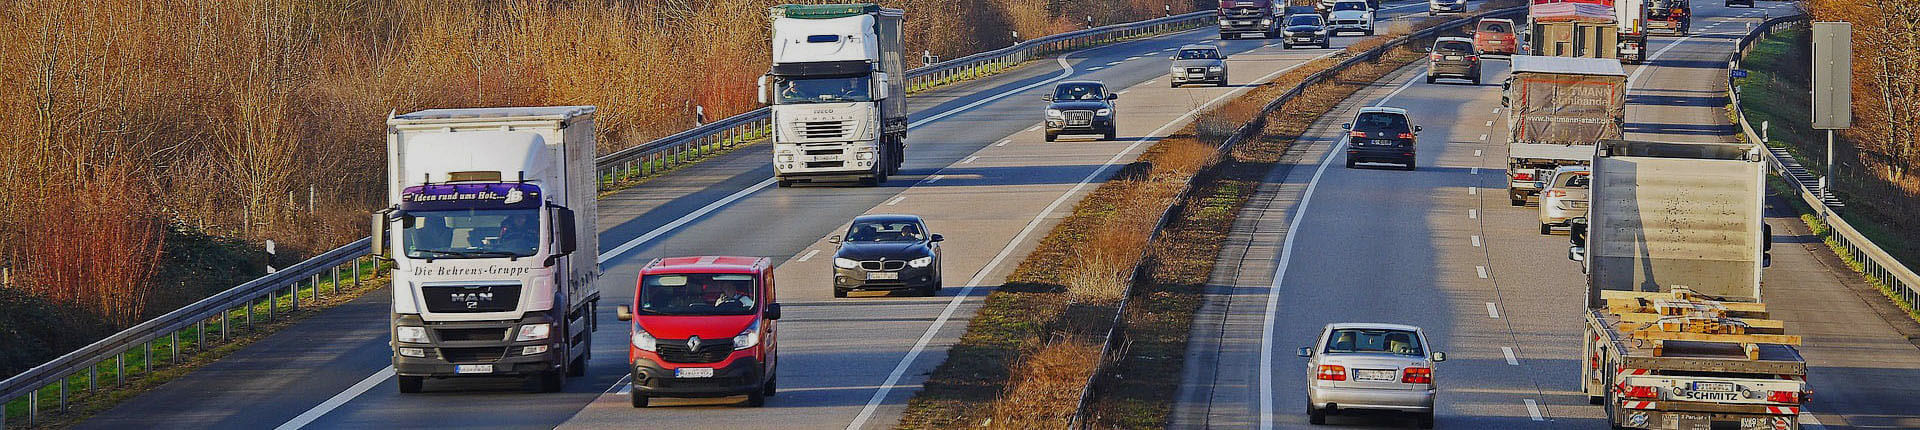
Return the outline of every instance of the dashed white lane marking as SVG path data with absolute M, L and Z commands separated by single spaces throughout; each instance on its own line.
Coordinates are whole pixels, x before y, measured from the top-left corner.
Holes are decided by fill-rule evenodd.
M 818 249 L 813 249 L 803 255 L 795 260 L 799 262 L 805 262 L 810 260 L 810 259 L 821 251 Z
M 1479 278 L 1484 279 L 1488 278 L 1489 276 L 1486 266 L 1476 266 L 1476 271 Z
M 1042 124 L 1036 123 L 1036 124 L 1024 130 L 1029 132 L 1038 130 L 1044 125 Z
M 1470 219 L 1477 219 L 1478 217 L 1478 213 L 1477 209 L 1469 209 L 1469 215 Z
M 1012 141 L 1009 139 L 1003 139 L 994 145 L 994 146 L 999 147 L 1005 146 Z M 1032 129 L 1027 130 L 1032 132 Z
M 1491 127 L 1493 125 L 1493 121 L 1489 120 L 1490 121 L 1486 121 L 1485 126 Z
M 1086 70 L 1091 71 L 1099 70 L 1105 68 L 1105 66 L 1093 66 L 1095 67 L 1090 67 Z
M 1496 319 L 1500 318 L 1498 310 L 1496 304 L 1492 302 L 1486 302 L 1485 304 L 1490 318 Z
M 1467 188 L 1470 195 L 1477 195 L 1477 187 L 1471 186 Z
M 1138 55 L 1134 56 L 1131 56 L 1126 58 L 1125 60 L 1128 61 L 1134 60 L 1142 58 L 1142 56 L 1136 56 Z
M 1470 169 L 1470 174 L 1478 175 L 1479 171 L 1479 167 L 1473 167 L 1471 168 Z
M 924 183 L 930 184 L 938 181 L 944 178 L 944 175 L 933 175 L 925 180 Z
M 1106 63 L 1107 66 L 1112 66 L 1120 64 L 1123 61 L 1114 61 Z
M 1498 108 L 1493 108 L 1491 112 L 1496 114 L 1499 113 L 1500 109 Z
M 1482 245 L 1481 237 L 1478 235 L 1471 235 L 1471 242 L 1474 247 L 1481 247 Z
M 1534 421 L 1545 421 L 1544 418 L 1536 401 L 1532 399 L 1524 399 L 1530 418 Z
M 969 157 L 965 159 L 960 163 L 963 164 L 968 164 L 978 159 L 980 157 L 976 156 L 969 156 Z
M 1511 347 L 1507 347 L 1503 346 L 1501 349 L 1506 360 L 1509 365 L 1519 365 L 1517 358 L 1514 351 Z
M 1482 155 L 1482 150 L 1475 150 L 1474 152 L 1474 156 L 1477 157 L 1483 156 Z
M 895 205 L 900 202 L 906 198 L 906 196 L 898 196 L 886 202 L 886 205 L 891 206 Z
M 1483 134 L 1479 136 L 1479 140 L 1484 141 L 1488 140 L 1489 135 L 1485 134 Z

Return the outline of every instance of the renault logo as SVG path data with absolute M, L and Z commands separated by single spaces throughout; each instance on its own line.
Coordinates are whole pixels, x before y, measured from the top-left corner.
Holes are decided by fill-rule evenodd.
M 689 350 L 698 350 L 701 343 L 701 339 L 697 336 L 690 336 L 687 341 L 687 346 Z

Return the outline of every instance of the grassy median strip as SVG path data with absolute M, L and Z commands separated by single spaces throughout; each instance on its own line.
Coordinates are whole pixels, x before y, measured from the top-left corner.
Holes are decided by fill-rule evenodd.
M 1203 300 L 1203 289 L 1217 254 L 1239 210 L 1294 139 L 1316 119 L 1358 89 L 1419 57 L 1418 42 L 1393 50 L 1378 61 L 1356 65 L 1271 113 L 1262 134 L 1223 155 L 1218 149 L 1234 130 L 1259 116 L 1265 104 L 1298 85 L 1309 75 L 1336 65 L 1344 55 L 1305 65 L 1199 116 L 1193 124 L 1161 140 L 1082 200 L 1017 268 L 1004 286 L 990 294 L 963 336 L 909 404 L 899 427 L 907 429 L 968 428 L 1062 428 L 1072 419 L 1086 380 L 1099 368 L 1102 342 L 1131 278 L 1133 295 L 1123 318 L 1119 358 L 1096 382 L 1093 422 L 1095 428 L 1163 428 L 1171 410 L 1192 317 Z M 1399 26 L 1389 34 L 1362 41 L 1348 48 L 1349 55 L 1379 46 L 1392 38 L 1449 20 L 1440 19 Z M 1162 213 L 1177 203 L 1176 216 L 1156 240 L 1147 241 Z M 1128 278 L 1139 267 L 1144 277 Z

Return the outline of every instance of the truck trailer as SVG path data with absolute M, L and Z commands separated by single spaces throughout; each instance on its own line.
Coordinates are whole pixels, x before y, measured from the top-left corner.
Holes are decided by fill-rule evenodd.
M 1512 57 L 1512 71 L 1504 85 L 1503 105 L 1508 127 L 1507 139 L 1508 147 L 1507 191 L 1513 206 L 1523 206 L 1544 187 L 1544 183 L 1558 166 L 1587 164 L 1593 153 L 1593 145 L 1601 140 L 1622 138 L 1625 114 L 1626 73 L 1617 61 L 1603 59 L 1517 55 Z
M 1597 145 L 1591 170 L 1591 196 L 1588 217 L 1573 224 L 1569 258 L 1583 263 L 1587 276 L 1582 390 L 1592 403 L 1603 405 L 1614 428 L 1665 429 L 1797 429 L 1800 407 L 1809 397 L 1805 362 L 1795 348 L 1801 338 L 1785 334 L 1784 323 L 1768 319 L 1759 279 L 1768 259 L 1771 232 L 1764 223 L 1765 173 L 1758 146 L 1743 144 L 1690 144 L 1607 140 Z
M 1619 56 L 1619 43 L 1617 15 L 1614 0 L 1533 0 L 1529 5 L 1528 26 L 1528 48 L 1531 55 L 1614 59 Z
M 789 5 L 772 6 L 772 67 L 760 80 L 759 101 L 772 105 L 774 174 L 780 186 L 787 187 L 801 181 L 855 180 L 866 185 L 880 185 L 903 164 L 906 133 L 908 128 L 904 63 L 901 36 L 902 11 L 868 4 Z
M 568 376 L 584 376 L 599 292 L 594 283 L 600 273 L 597 260 L 594 106 L 430 109 L 391 117 L 387 121 L 389 206 L 372 216 L 374 254 L 391 253 L 393 283 L 390 328 L 393 365 L 401 393 L 419 392 L 429 378 L 510 376 L 527 377 L 536 391 L 559 391 Z

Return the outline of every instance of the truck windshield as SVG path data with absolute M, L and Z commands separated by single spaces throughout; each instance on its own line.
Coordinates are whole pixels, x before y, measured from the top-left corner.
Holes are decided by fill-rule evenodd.
M 777 77 L 775 85 L 779 104 L 835 103 L 872 101 L 870 90 L 870 79 L 866 76 L 815 78 Z
M 717 315 L 750 315 L 756 308 L 754 275 L 745 274 L 661 274 L 644 276 L 637 299 L 637 313 L 647 315 L 678 315 L 682 316 Z
M 1336 329 L 1332 333 L 1324 349 L 1325 353 L 1385 353 L 1401 355 L 1420 356 L 1425 355 L 1416 333 L 1402 330 L 1360 329 Z
M 404 252 L 410 258 L 439 259 L 527 257 L 537 253 L 540 240 L 537 209 L 507 209 L 471 210 L 408 211 L 405 215 L 403 229 Z

